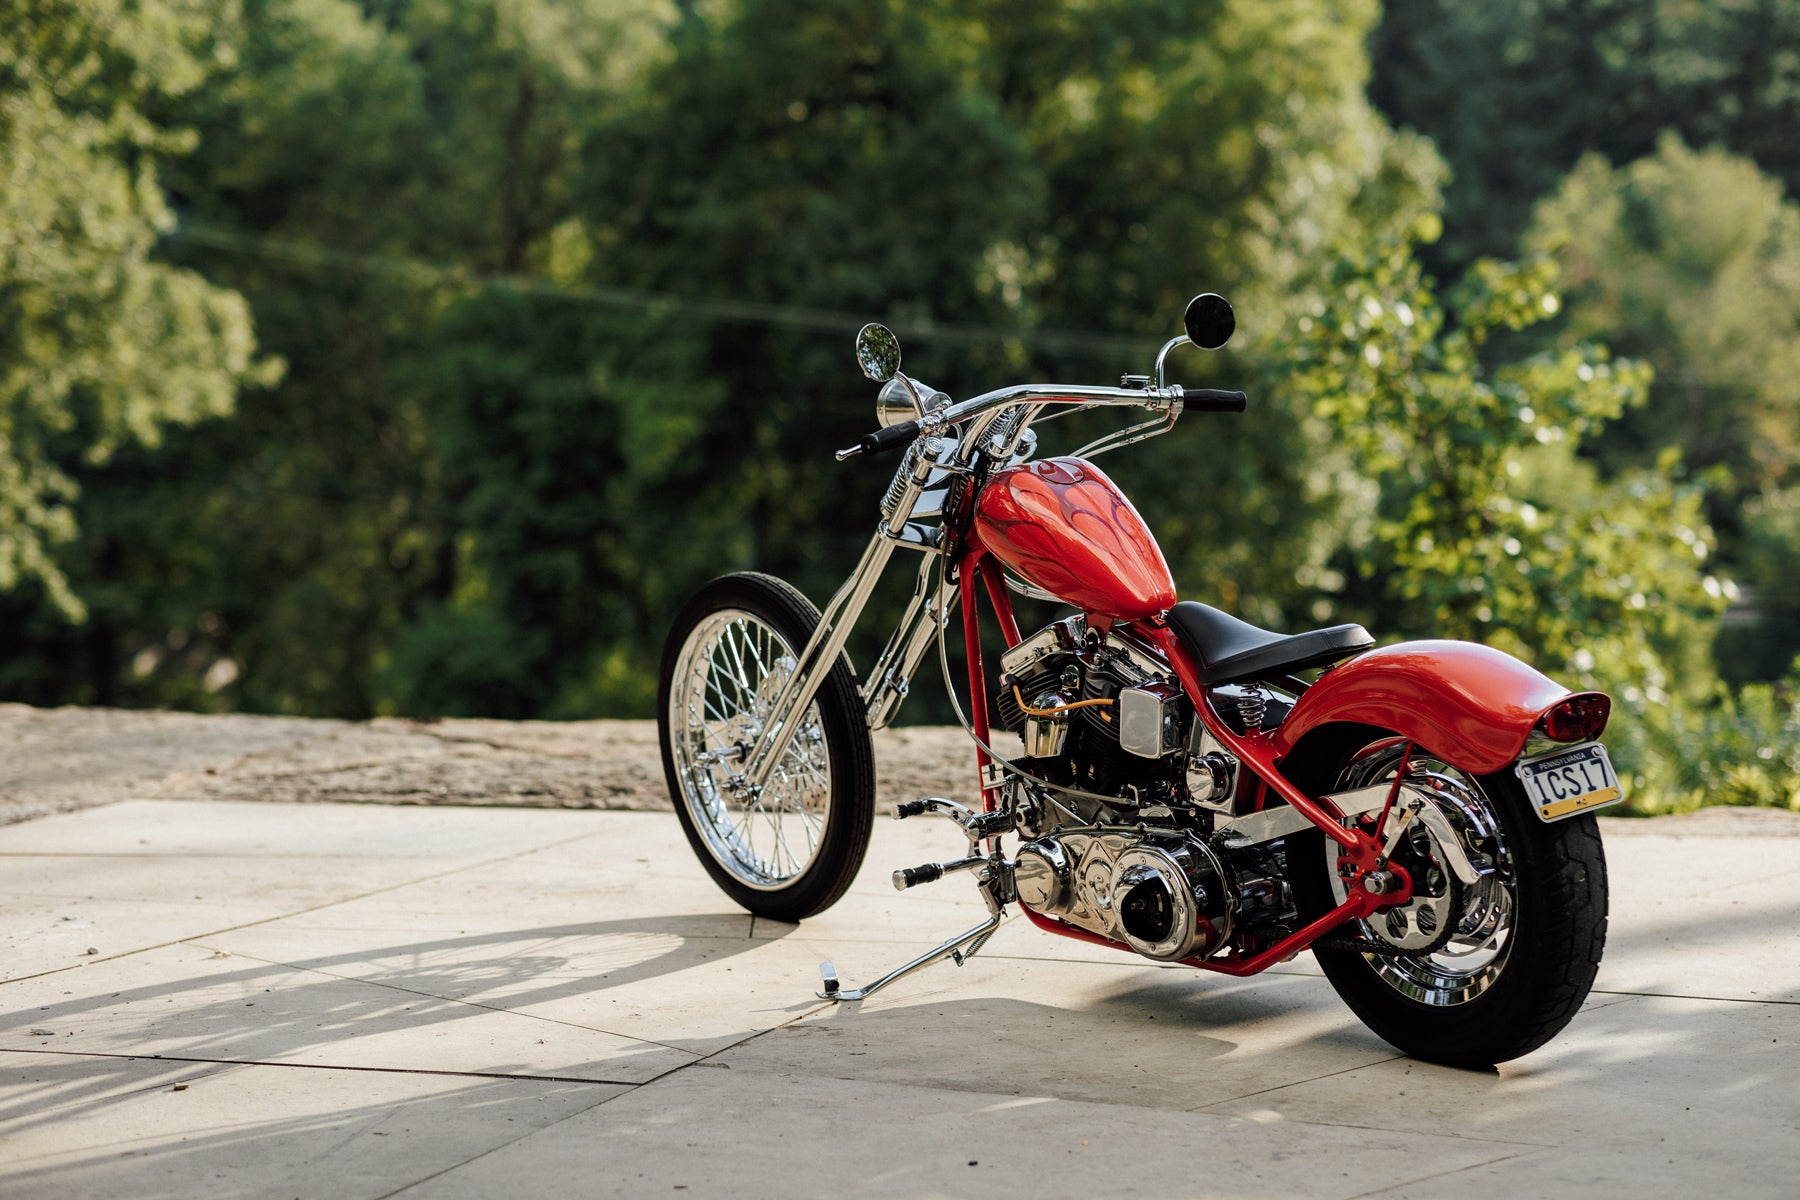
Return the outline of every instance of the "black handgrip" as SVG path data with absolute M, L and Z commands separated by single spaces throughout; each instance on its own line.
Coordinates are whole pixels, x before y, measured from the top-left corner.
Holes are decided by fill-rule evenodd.
M 858 446 L 864 455 L 873 455 L 908 443 L 917 438 L 920 432 L 920 423 L 916 420 L 911 420 L 878 430 L 862 438 Z
M 942 878 L 944 873 L 941 864 L 932 863 L 913 868 L 897 869 L 893 874 L 893 880 L 897 889 L 904 890 L 925 883 L 934 882 Z
M 1246 410 L 1247 398 L 1245 392 L 1216 389 L 1184 389 L 1183 398 L 1185 408 L 1221 412 L 1242 412 Z

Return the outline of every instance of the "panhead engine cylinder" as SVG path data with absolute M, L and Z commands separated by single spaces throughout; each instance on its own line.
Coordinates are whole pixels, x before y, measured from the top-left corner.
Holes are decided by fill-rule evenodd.
M 1020 901 L 1030 908 L 1127 944 L 1146 957 L 1166 961 L 1213 954 L 1229 939 L 1232 925 L 1232 892 L 1225 868 L 1202 842 L 1177 834 L 1146 834 L 1133 830 L 1107 830 L 1042 837 L 1020 847 L 1016 876 Z

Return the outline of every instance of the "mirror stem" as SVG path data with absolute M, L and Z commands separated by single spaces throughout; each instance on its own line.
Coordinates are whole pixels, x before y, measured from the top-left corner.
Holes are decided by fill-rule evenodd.
M 1157 389 L 1162 389 L 1165 385 L 1164 371 L 1166 359 L 1171 350 L 1181 345 L 1192 344 L 1191 339 L 1185 335 L 1180 335 L 1170 340 L 1162 347 L 1155 360 L 1155 376 Z
M 923 419 L 926 415 L 926 410 L 922 397 L 911 379 L 903 373 L 896 371 L 894 377 L 903 384 L 911 400 L 915 413 L 915 419 Z

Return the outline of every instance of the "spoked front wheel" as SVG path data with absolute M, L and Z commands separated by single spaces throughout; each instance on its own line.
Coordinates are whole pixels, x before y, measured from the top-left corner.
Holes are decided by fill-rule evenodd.
M 800 715 L 788 746 L 760 789 L 743 776 L 748 754 L 773 717 L 774 703 L 819 619 L 816 609 L 794 588 L 771 576 L 743 572 L 714 580 L 694 596 L 677 616 L 663 655 L 658 710 L 662 756 L 670 792 L 685 833 L 707 871 L 733 900 L 756 915 L 794 922 L 826 909 L 843 895 L 862 863 L 873 822 L 874 775 L 872 748 L 863 708 L 847 660 L 840 654 L 808 709 Z
M 1598 829 L 1591 814 L 1546 824 L 1538 818 L 1511 771 L 1471 776 L 1416 748 L 1407 765 L 1407 780 L 1426 794 L 1438 820 L 1410 824 L 1392 856 L 1414 879 L 1412 900 L 1343 927 L 1314 949 L 1318 963 L 1342 998 L 1372 1031 L 1411 1056 L 1452 1066 L 1487 1066 L 1522 1055 L 1544 1044 L 1571 1020 L 1593 985 L 1604 943 L 1607 917 L 1606 869 Z M 1290 848 L 1300 889 L 1317 912 L 1343 901 L 1344 885 L 1335 868 L 1335 844 L 1314 833 Z M 1394 780 L 1405 746 L 1397 738 L 1374 743 L 1352 756 L 1339 775 L 1338 787 L 1351 790 Z M 1452 834 L 1479 877 L 1466 885 L 1452 874 L 1437 840 Z

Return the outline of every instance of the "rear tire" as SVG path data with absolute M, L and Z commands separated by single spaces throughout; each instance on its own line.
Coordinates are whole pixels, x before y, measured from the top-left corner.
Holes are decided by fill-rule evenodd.
M 1566 1027 L 1587 996 L 1598 970 L 1608 924 L 1605 857 L 1594 817 L 1586 814 L 1547 825 L 1537 817 L 1512 771 L 1472 776 L 1416 749 L 1407 777 L 1425 782 L 1472 859 L 1486 857 L 1494 873 L 1458 894 L 1456 925 L 1446 945 L 1412 954 L 1377 954 L 1353 949 L 1314 947 L 1315 958 L 1342 999 L 1373 1032 L 1412 1057 L 1459 1067 L 1487 1067 L 1531 1052 Z M 1317 915 L 1342 900 L 1324 835 L 1313 833 L 1290 840 L 1290 865 L 1304 910 Z M 1339 773 L 1338 787 L 1362 787 L 1393 778 L 1400 751 L 1399 739 L 1385 739 L 1352 756 Z M 1418 938 L 1417 930 L 1400 919 L 1387 926 L 1380 912 L 1366 921 L 1351 922 L 1329 936 L 1391 946 L 1396 928 Z M 1422 856 L 1415 875 L 1431 869 Z
M 820 619 L 805 596 L 774 576 L 742 572 L 713 580 L 692 597 L 676 617 L 662 658 L 658 705 L 659 734 L 666 779 L 683 830 L 704 867 L 729 897 L 753 914 L 783 921 L 799 921 L 831 906 L 846 892 L 863 861 L 873 823 L 875 770 L 863 705 L 847 659 L 840 653 L 800 722 L 798 731 L 758 797 L 732 786 L 741 758 L 760 731 L 768 710 Z

